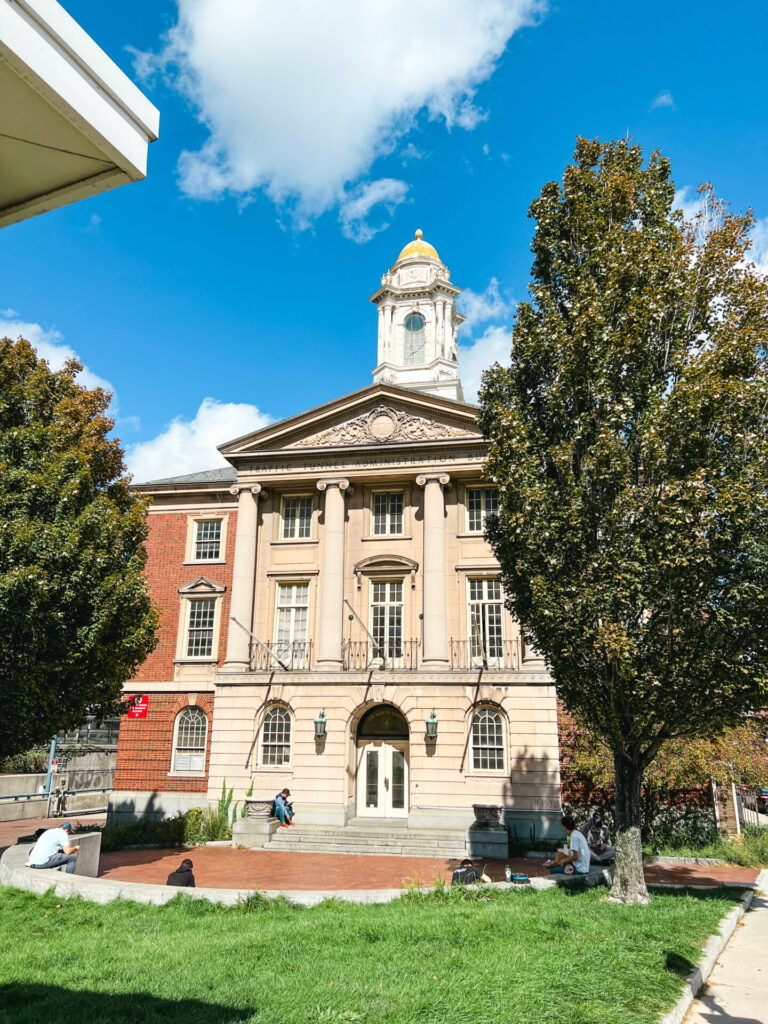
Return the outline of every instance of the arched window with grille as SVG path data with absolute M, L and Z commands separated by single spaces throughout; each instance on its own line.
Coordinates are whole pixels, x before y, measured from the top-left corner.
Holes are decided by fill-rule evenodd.
M 177 716 L 175 721 L 172 766 L 173 772 L 205 772 L 208 721 L 205 712 L 198 706 L 190 706 L 183 709 Z
M 480 707 L 472 716 L 471 733 L 472 771 L 503 771 L 505 767 L 505 755 L 504 726 L 502 715 L 495 709 L 491 707 Z
M 404 344 L 404 365 L 410 365 L 422 364 L 425 360 L 425 319 L 420 313 L 411 313 L 406 317 L 404 325 L 405 329 Z
M 261 732 L 261 753 L 260 762 L 262 766 L 285 766 L 290 764 L 291 758 L 291 746 L 292 726 L 291 715 L 287 708 L 277 705 L 268 709 L 264 716 Z

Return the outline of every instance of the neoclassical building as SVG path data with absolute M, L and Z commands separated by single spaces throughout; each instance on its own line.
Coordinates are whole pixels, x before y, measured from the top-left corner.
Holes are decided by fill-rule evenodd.
M 220 446 L 229 467 L 136 485 L 151 500 L 148 574 L 162 617 L 160 643 L 125 693 L 148 696 L 146 718 L 123 718 L 111 812 L 114 821 L 145 813 L 164 814 L 217 799 L 225 781 L 240 801 L 247 793 L 268 799 L 284 786 L 290 787 L 301 824 L 340 827 L 365 819 L 407 821 L 409 830 L 464 828 L 473 821 L 473 804 L 502 804 L 507 825 L 525 835 L 549 832 L 560 809 L 555 689 L 541 661 L 505 608 L 497 563 L 484 537 L 484 518 L 496 508 L 496 491 L 482 474 L 487 447 L 477 427 L 475 407 L 465 403 L 458 374 L 456 288 L 435 249 L 416 232 L 370 299 L 378 310 L 378 360 L 370 386 Z

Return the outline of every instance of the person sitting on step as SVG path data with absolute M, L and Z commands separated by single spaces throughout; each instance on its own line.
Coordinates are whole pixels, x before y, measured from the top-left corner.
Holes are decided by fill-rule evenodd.
M 580 830 L 585 837 L 590 848 L 591 862 L 598 864 L 610 864 L 615 858 L 615 850 L 610 844 L 610 837 L 608 828 L 604 825 L 601 814 L 596 810 L 588 821 Z
M 284 788 L 281 792 L 276 795 L 274 802 L 274 813 L 278 818 L 280 822 L 280 827 L 287 827 L 293 823 L 294 811 L 292 805 L 292 801 L 289 799 L 290 795 L 290 789 Z

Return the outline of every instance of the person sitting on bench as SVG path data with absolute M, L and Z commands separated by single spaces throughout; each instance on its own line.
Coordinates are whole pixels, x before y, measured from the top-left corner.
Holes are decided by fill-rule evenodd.
M 294 809 L 293 811 L 292 802 L 288 799 L 290 796 L 290 790 L 285 788 L 275 797 L 274 804 L 274 814 L 278 817 L 281 827 L 287 827 L 293 823 Z
M 610 844 L 610 837 L 608 828 L 604 824 L 599 811 L 595 811 L 592 816 L 580 830 L 585 837 L 590 849 L 591 861 L 598 864 L 607 864 L 615 859 L 615 851 Z
M 64 821 L 60 827 L 45 830 L 37 840 L 29 855 L 28 866 L 38 869 L 51 869 L 66 865 L 65 869 L 67 873 L 74 873 L 76 864 L 76 854 L 80 847 L 76 845 L 69 845 L 70 837 L 73 827 L 70 821 Z
M 544 865 L 550 868 L 550 873 L 562 873 L 569 874 L 574 873 L 585 874 L 589 871 L 590 863 L 590 851 L 586 839 L 582 833 L 576 829 L 576 822 L 569 816 L 564 816 L 560 821 L 568 836 L 570 852 L 565 853 L 559 850 L 554 859 L 545 861 Z

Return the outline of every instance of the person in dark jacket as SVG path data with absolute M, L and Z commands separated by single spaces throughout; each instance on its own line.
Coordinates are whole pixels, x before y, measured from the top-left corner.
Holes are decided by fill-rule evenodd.
M 191 887 L 195 887 L 195 879 L 192 872 L 193 866 L 193 862 L 189 859 L 184 859 L 180 864 L 179 868 L 169 874 L 166 884 L 172 886 Z

